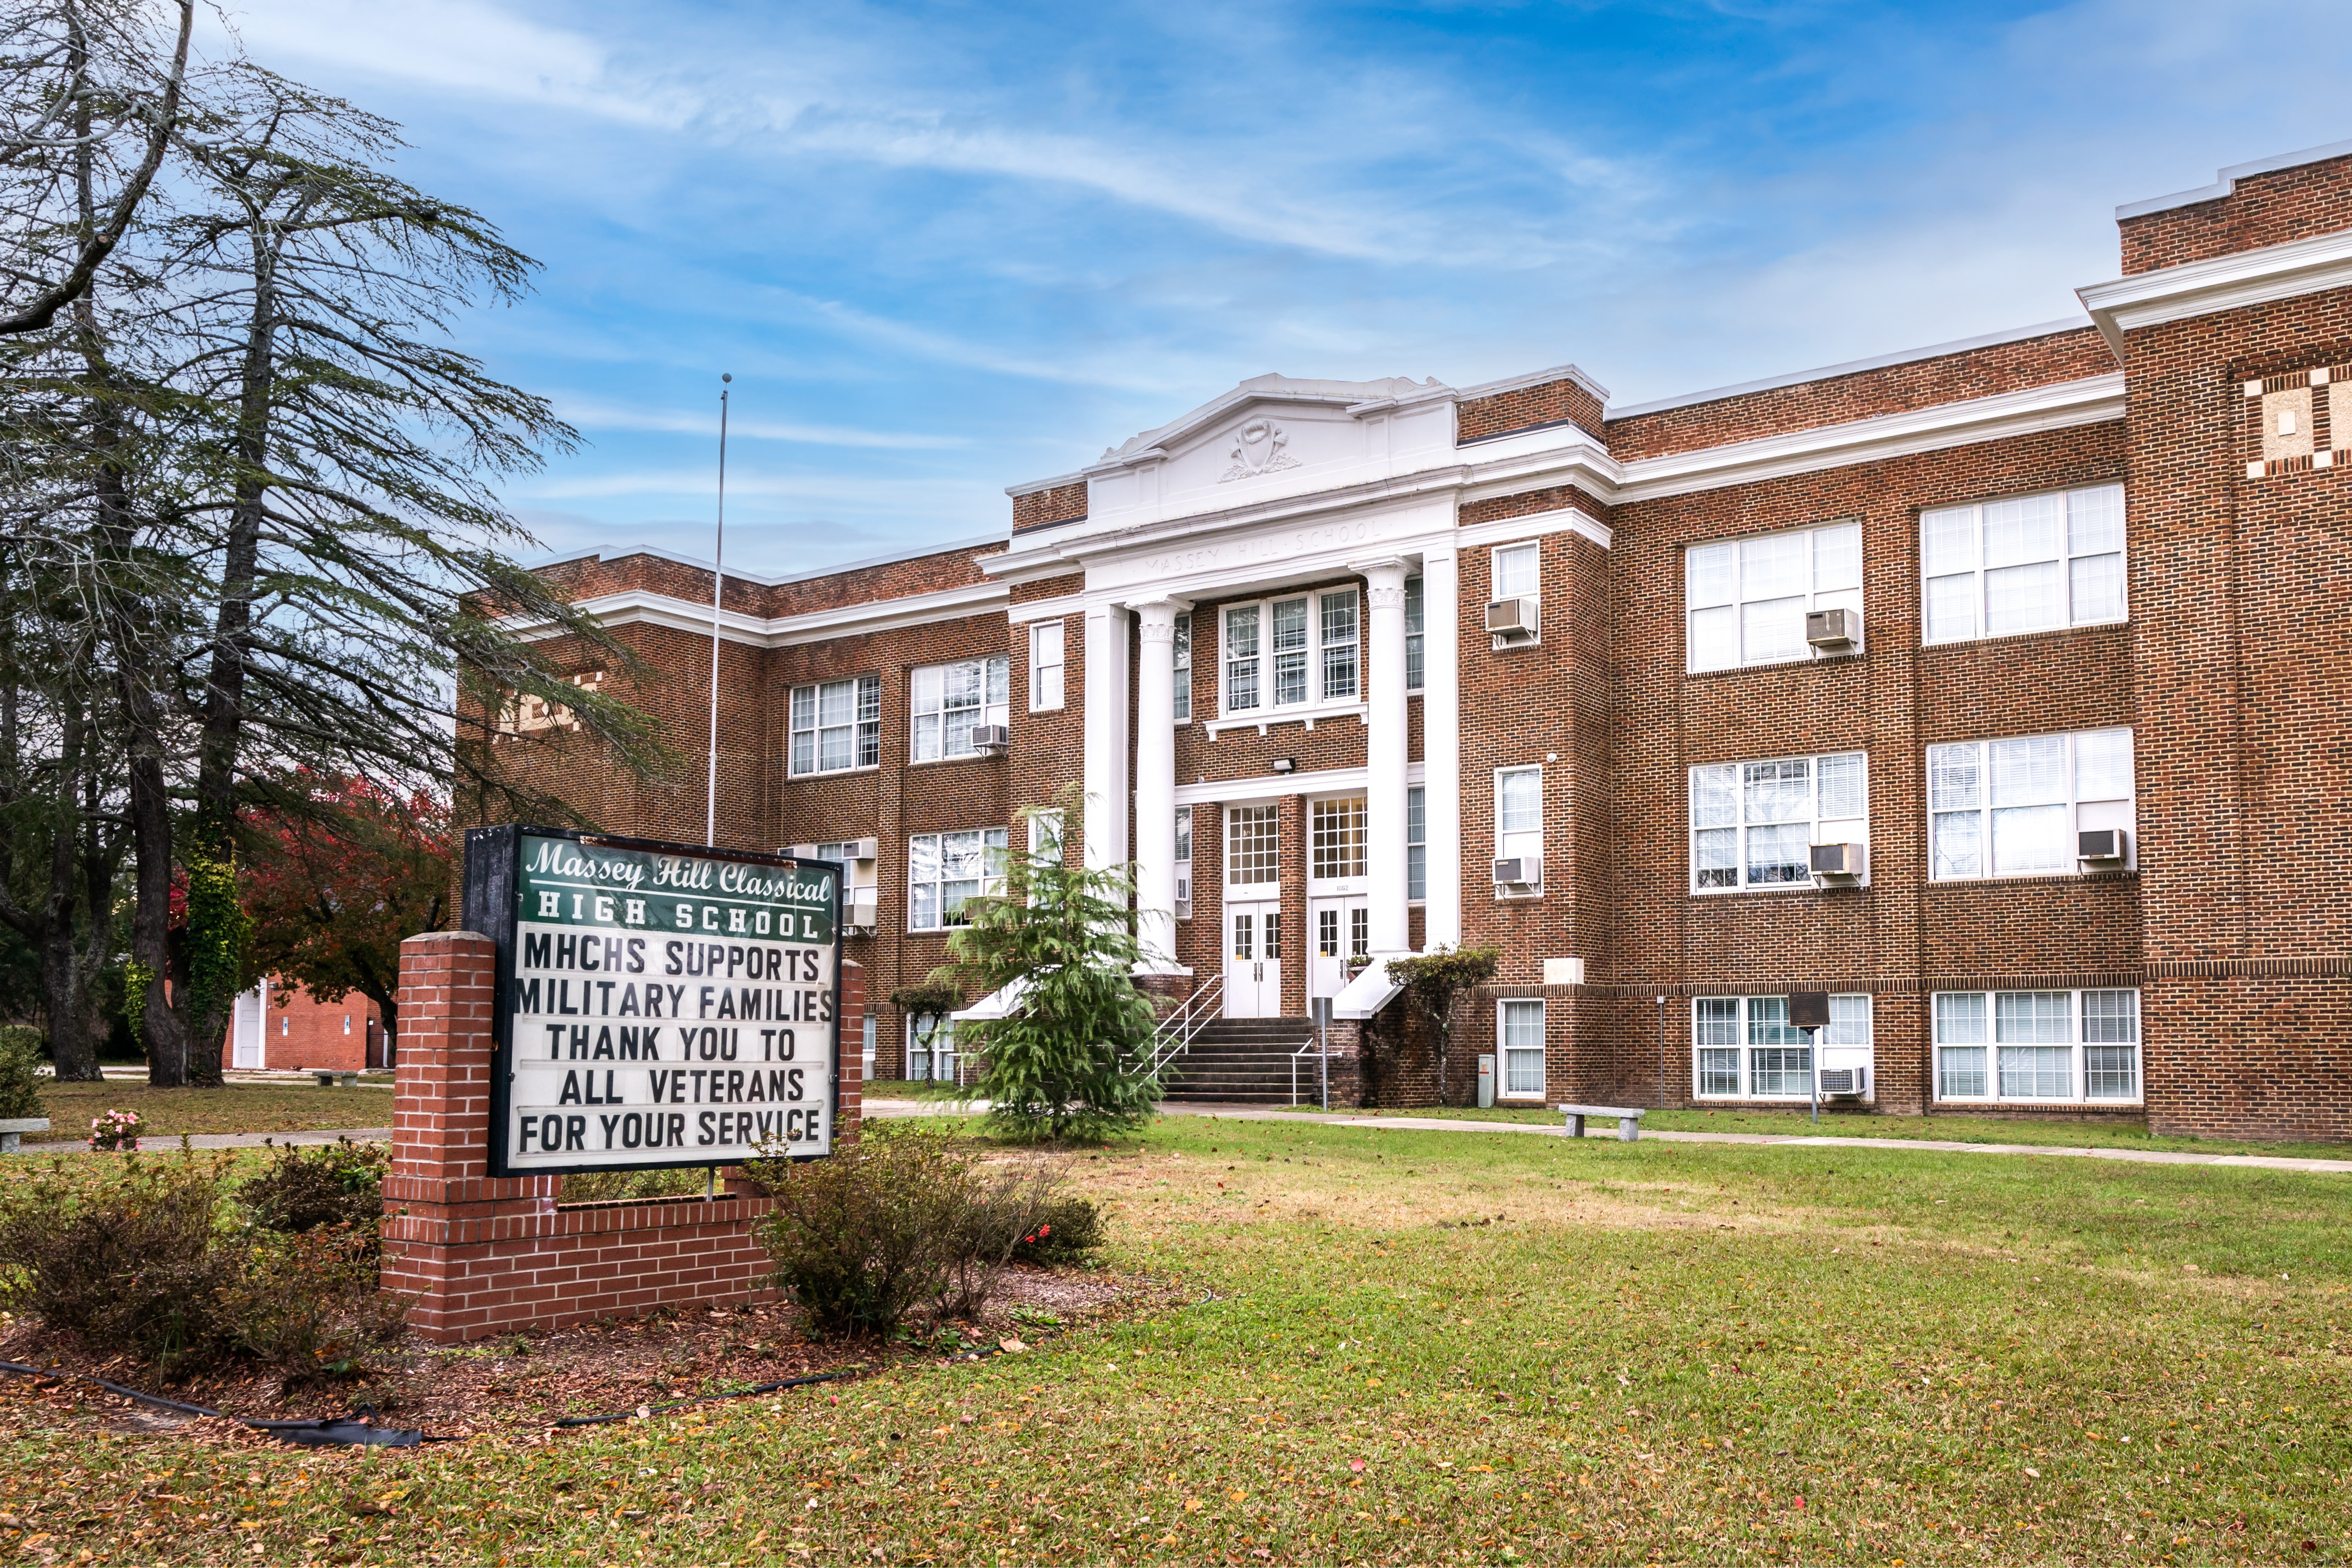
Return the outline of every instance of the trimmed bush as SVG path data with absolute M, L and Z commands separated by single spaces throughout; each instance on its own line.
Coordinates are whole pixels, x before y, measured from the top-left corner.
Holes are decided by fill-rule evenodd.
M 300 1235 L 320 1227 L 341 1225 L 363 1238 L 372 1256 L 382 1213 L 382 1182 L 388 1164 L 388 1151 L 381 1145 L 356 1143 L 346 1137 L 331 1145 L 284 1148 L 263 1173 L 238 1189 L 237 1199 L 257 1226 L 274 1232 Z
M 1104 1244 L 1103 1224 L 1099 1209 L 1091 1200 L 1074 1196 L 1057 1197 L 1046 1205 L 1034 1226 L 1021 1237 L 1011 1254 L 1016 1261 L 1043 1265 L 1075 1263 Z
M 0 1119 L 38 1118 L 45 1113 L 38 1094 L 38 1069 L 43 1037 L 39 1030 L 25 1026 L 0 1026 Z

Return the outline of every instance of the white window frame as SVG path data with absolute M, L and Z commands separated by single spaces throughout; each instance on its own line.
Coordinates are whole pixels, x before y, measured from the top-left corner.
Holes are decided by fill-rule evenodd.
M 1488 552 L 1489 602 L 1498 602 L 1508 596 L 1532 602 L 1535 608 L 1535 630 L 1532 637 L 1507 645 L 1497 638 L 1496 647 L 1541 644 L 1544 620 L 1542 606 L 1542 552 L 1540 540 L 1526 540 L 1492 546 Z M 1528 592 L 1507 594 L 1500 590 L 1504 556 L 1515 557 L 1522 553 L 1531 556 L 1533 563 L 1533 586 Z
M 961 900 L 1003 895 L 1004 858 L 1009 841 L 1008 829 L 1000 826 L 911 835 L 908 837 L 908 931 L 947 931 L 968 922 L 959 918 L 961 901 L 953 911 L 946 908 L 948 887 L 971 885 Z M 950 847 L 965 850 L 977 847 L 981 854 L 980 875 L 971 878 L 947 878 L 945 858 Z M 935 873 L 927 879 L 917 876 L 927 844 Z M 949 841 L 977 838 L 977 845 L 950 845 Z M 927 901 L 923 895 L 927 888 L 931 895 Z
M 1688 889 L 1696 896 L 1817 887 L 1808 858 L 1801 877 L 1782 880 L 1751 880 L 1750 833 L 1759 828 L 1805 826 L 1807 845 L 1868 842 L 1869 770 L 1866 752 L 1857 751 L 1700 765 L 1688 769 L 1687 823 Z M 1759 770 L 1784 770 L 1793 764 L 1805 768 L 1806 816 L 1780 822 L 1748 821 L 1749 811 L 1756 805 L 1755 786 L 1768 782 L 1756 775 Z M 1854 766 L 1860 771 L 1861 812 L 1823 816 L 1821 782 L 1823 763 Z M 1727 833 L 1734 848 L 1734 864 L 1728 868 L 1701 866 L 1701 836 Z M 1702 803 L 1702 784 L 1719 784 L 1728 773 L 1733 820 L 1727 822 Z M 1701 880 L 1725 868 L 1732 872 L 1731 882 Z M 1866 857 L 1862 884 L 1868 883 Z
M 1546 1069 L 1547 1019 L 1545 1003 L 1542 998 L 1506 998 L 1497 1000 L 1496 1016 L 1496 1100 L 1543 1100 L 1546 1097 Z M 1511 1022 L 1515 1015 L 1523 1019 L 1532 1013 L 1537 1044 L 1532 1050 L 1512 1044 Z M 1513 1087 L 1526 1081 L 1524 1075 L 1515 1079 L 1515 1069 L 1524 1069 L 1530 1056 L 1533 1059 L 1533 1089 Z
M 1406 831 L 1407 884 L 1408 903 L 1425 903 L 1427 893 L 1427 860 L 1426 786 L 1412 785 L 1407 789 Z
M 2132 987 L 2034 992 L 1937 992 L 1931 996 L 1932 1081 L 1935 1099 L 1940 1104 L 2134 1106 L 2145 1103 L 2144 1016 L 2141 994 Z M 2047 1068 L 2021 1059 L 2011 1065 L 2003 1049 L 2065 1052 L 2068 1091 L 2063 1094 L 2012 1093 L 2011 1088 L 2046 1079 Z M 2091 1072 L 2095 1066 L 2111 1091 L 2117 1065 L 2128 1066 L 2129 1091 L 2092 1093 Z M 2047 1037 L 2059 1006 L 2066 1012 L 2063 1038 Z
M 1859 521 L 1849 521 L 1685 546 L 1685 623 L 1687 673 L 1695 674 L 1798 662 L 1861 652 L 1861 643 L 1832 654 L 1811 647 L 1804 640 L 1804 616 L 1811 611 L 1836 608 L 1863 609 L 1863 537 Z M 1750 580 L 1767 552 L 1792 552 L 1798 558 L 1802 590 L 1790 594 Z M 1774 626 L 1793 616 L 1794 640 L 1768 636 Z M 1727 632 L 1730 658 L 1711 656 L 1707 650 L 1724 646 Z
M 2126 831 L 2124 869 L 2137 869 L 2138 847 L 2136 820 L 2136 750 L 2131 728 L 2117 727 L 2090 731 L 1989 739 L 1929 746 L 1927 754 L 1929 872 L 1931 881 L 1969 881 L 2094 875 L 2100 868 L 2086 867 L 2073 852 L 2080 832 L 2116 827 Z M 2034 868 L 2002 868 L 1994 858 L 2001 816 L 2011 810 L 2064 808 L 2067 851 L 2061 865 Z M 1997 749 L 2054 744 L 2063 745 L 2063 800 L 2003 803 L 1993 796 Z M 2118 736 L 2126 761 L 2129 793 L 2118 796 L 2104 789 L 2085 794 L 2082 766 L 2085 740 L 2099 740 L 2110 752 Z M 1947 832 L 1974 835 L 1975 869 L 1947 871 L 1956 862 L 1965 837 L 1947 840 Z M 1973 753 L 1973 805 L 1957 786 L 1958 773 L 1965 754 Z
M 1030 623 L 1030 682 L 1029 710 L 1033 712 L 1057 710 L 1066 706 L 1066 635 L 1064 620 L 1055 618 Z
M 1257 889 L 1278 889 L 1281 850 L 1280 807 L 1276 802 L 1226 805 L 1223 811 L 1223 871 L 1227 898 L 1241 899 L 1278 896 L 1275 891 L 1261 892 Z M 1253 829 L 1249 839 L 1254 845 L 1263 837 L 1254 830 L 1259 823 L 1272 823 L 1273 874 L 1255 882 L 1235 880 L 1237 852 L 1243 845 L 1243 836 L 1235 832 L 1235 824 L 1243 820 L 1245 813 Z
M 1059 808 L 1044 808 L 1026 813 L 1028 853 L 1032 858 L 1059 859 L 1063 858 L 1065 813 Z
M 1352 586 L 1311 589 L 1219 606 L 1219 711 L 1221 719 L 1311 716 L 1328 710 L 1350 710 L 1364 704 L 1363 604 L 1361 595 Z M 1295 647 L 1275 648 L 1276 609 L 1304 605 L 1303 640 Z M 1281 668 L 1295 656 L 1303 682 L 1302 695 L 1279 700 Z M 1253 653 L 1236 656 L 1234 628 L 1236 613 L 1254 616 Z M 1326 637 L 1327 611 L 1348 602 L 1349 634 L 1339 637 Z M 1347 670 L 1346 690 L 1333 694 L 1335 667 Z M 1251 700 L 1236 706 L 1234 697 L 1246 693 Z M 1246 661 L 1253 668 L 1244 674 L 1236 668 Z
M 803 683 L 790 689 L 787 710 L 787 753 L 788 777 L 812 777 L 824 773 L 851 772 L 879 766 L 881 700 L 879 674 L 869 674 L 832 681 Z M 847 724 L 826 725 L 822 722 L 824 693 L 829 689 L 850 687 L 851 718 Z M 830 766 L 824 765 L 824 738 L 826 731 L 848 731 L 852 762 Z M 798 743 L 803 736 L 808 737 L 808 766 L 802 767 Z
M 1179 921 L 1191 920 L 1192 912 L 1194 808 L 1190 805 L 1175 807 L 1175 862 L 1177 869 L 1177 893 L 1174 914 Z
M 1416 574 L 1408 576 L 1404 582 L 1405 686 L 1409 693 L 1421 692 L 1425 686 L 1425 596 L 1424 577 Z
M 1307 804 L 1309 889 L 1325 893 L 1361 891 L 1369 871 L 1368 797 L 1360 794 L 1310 799 Z
M 1922 644 L 1938 646 L 2128 621 L 2127 525 L 2124 488 L 2120 483 L 2027 493 L 1957 507 L 1925 509 L 1919 517 Z M 2014 624 L 1992 630 L 1996 574 L 2054 565 L 2056 617 L 2033 624 Z M 2054 502 L 2058 505 L 2056 554 L 2000 550 L 1994 535 L 2026 509 Z M 2090 589 L 2095 576 L 2112 586 L 2113 613 L 2100 613 Z M 1939 605 L 1968 611 L 1969 624 L 1965 630 L 1937 616 Z
M 1009 658 L 1002 654 L 917 668 L 909 675 L 909 759 L 916 763 L 954 760 L 982 754 L 971 744 L 970 734 L 975 726 L 1009 724 Z M 950 673 L 979 669 L 982 691 L 977 704 L 947 706 L 945 687 Z M 925 720 L 932 721 L 929 733 L 930 749 L 927 755 Z
M 1172 617 L 1171 653 L 1173 667 L 1173 719 L 1179 724 L 1190 722 L 1192 715 L 1192 618 L 1190 611 L 1180 611 Z
M 905 1046 L 901 1070 L 909 1074 L 909 1081 L 961 1081 L 961 1059 L 955 1046 L 956 1025 L 952 1015 L 908 1015 L 904 1020 Z M 928 1046 L 919 1046 L 917 1040 L 918 1018 L 936 1017 Z M 924 1057 L 924 1076 L 919 1079 L 912 1078 L 914 1059 L 919 1052 Z M 947 1075 L 942 1079 L 939 1069 L 943 1057 L 947 1064 Z
M 1548 878 L 1549 867 L 1544 860 L 1543 828 L 1544 805 L 1543 767 L 1539 765 L 1496 769 L 1494 776 L 1494 858 L 1497 860 L 1532 855 L 1538 858 L 1543 877 Z M 1507 828 L 1505 824 L 1505 779 L 1531 773 L 1537 778 L 1537 825 L 1532 828 Z M 1540 881 L 1523 891 L 1498 883 L 1496 887 L 1496 900 L 1521 900 L 1544 896 L 1544 882 Z
M 1692 997 L 1690 1012 L 1691 1082 L 1693 1100 L 1738 1100 L 1810 1103 L 1814 1085 L 1803 1075 L 1815 1070 L 1830 1050 L 1852 1047 L 1872 1048 L 1874 1025 L 1873 998 L 1866 993 L 1840 993 L 1830 995 L 1832 1023 L 1809 1042 L 1806 1031 L 1786 1024 L 1787 995 L 1714 995 Z M 1762 1052 L 1811 1052 L 1801 1066 L 1782 1060 L 1771 1064 L 1780 1081 L 1773 1092 L 1757 1092 Z M 1776 1028 L 1786 1037 L 1759 1040 L 1758 1033 Z M 1732 1056 L 1727 1079 L 1722 1057 Z

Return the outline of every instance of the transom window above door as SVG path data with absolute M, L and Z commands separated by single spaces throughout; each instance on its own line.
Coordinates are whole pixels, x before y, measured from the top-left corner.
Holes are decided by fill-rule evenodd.
M 1227 715 L 1358 700 L 1361 698 L 1360 601 L 1356 589 L 1345 588 L 1223 607 L 1221 683 L 1223 712 Z
M 1229 805 L 1225 810 L 1225 880 L 1229 886 L 1252 887 L 1279 882 L 1279 809 L 1278 805 Z
M 1333 800 L 1319 800 L 1310 803 L 1310 879 L 1320 881 L 1357 879 L 1366 876 L 1367 798 L 1360 795 Z

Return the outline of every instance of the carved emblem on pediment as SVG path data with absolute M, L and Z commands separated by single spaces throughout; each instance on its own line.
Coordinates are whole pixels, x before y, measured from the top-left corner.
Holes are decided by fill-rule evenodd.
M 1286 434 L 1270 419 L 1255 418 L 1244 423 L 1233 435 L 1229 454 L 1233 463 L 1220 477 L 1220 484 L 1278 470 L 1299 467 L 1299 462 L 1284 450 L 1288 439 Z

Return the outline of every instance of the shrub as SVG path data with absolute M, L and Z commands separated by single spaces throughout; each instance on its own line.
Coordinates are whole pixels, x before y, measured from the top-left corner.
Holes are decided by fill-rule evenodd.
M 255 1227 L 244 1237 L 240 1264 L 215 1292 L 221 1323 L 235 1352 L 279 1371 L 287 1387 L 343 1379 L 364 1373 L 363 1355 L 390 1342 L 402 1329 L 407 1302 L 379 1289 L 379 1254 L 376 1227 L 373 1220 L 363 1227 L 343 1220 L 290 1232 Z
M 999 1271 L 1034 1225 L 1060 1179 L 1058 1172 L 1032 1161 L 1013 1168 L 982 1169 L 975 1152 L 927 1127 L 871 1125 L 828 1158 L 797 1163 L 781 1157 L 759 1161 L 751 1172 L 777 1204 L 754 1232 L 775 1262 L 774 1283 L 802 1307 L 812 1333 L 885 1332 L 920 1305 L 939 1315 L 974 1315 L 984 1304 Z
M 143 1120 L 136 1111 L 110 1110 L 99 1118 L 93 1119 L 89 1141 L 91 1150 L 100 1152 L 137 1152 L 146 1130 Z
M 1022 1237 L 1011 1254 L 1015 1260 L 1026 1263 L 1051 1265 L 1074 1262 L 1101 1247 L 1105 1238 L 1100 1211 L 1091 1200 L 1075 1196 L 1055 1197 L 1045 1206 L 1034 1227 Z
M 373 1257 L 382 1208 L 382 1184 L 389 1155 L 382 1145 L 355 1143 L 346 1137 L 331 1145 L 284 1148 L 267 1169 L 238 1190 L 237 1199 L 257 1226 L 274 1232 L 299 1234 L 331 1226 L 346 1226 Z
M 39 1097 L 37 1074 L 42 1039 L 39 1030 L 23 1026 L 0 1026 L 0 1119 L 38 1118 L 44 1113 Z
M 582 1203 L 619 1199 L 643 1199 L 681 1195 L 698 1195 L 708 1191 L 711 1179 L 704 1167 L 600 1171 L 570 1173 L 561 1177 L 561 1202 Z

